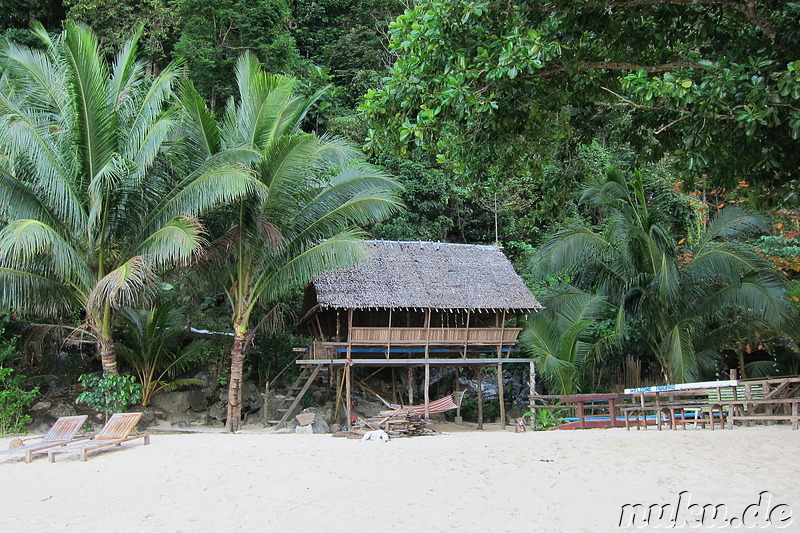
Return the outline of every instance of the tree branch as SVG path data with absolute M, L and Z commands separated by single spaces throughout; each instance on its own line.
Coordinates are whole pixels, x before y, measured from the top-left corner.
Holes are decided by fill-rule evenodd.
M 597 70 L 637 70 L 641 69 L 651 73 L 668 72 L 680 68 L 696 68 L 705 69 L 705 66 L 695 61 L 676 61 L 655 65 L 651 65 L 623 62 L 587 62 L 579 65 L 575 68 L 580 71 Z M 534 77 L 544 77 L 556 73 L 567 70 L 567 66 L 559 65 L 549 68 L 543 69 L 531 74 L 525 76 L 529 78 Z

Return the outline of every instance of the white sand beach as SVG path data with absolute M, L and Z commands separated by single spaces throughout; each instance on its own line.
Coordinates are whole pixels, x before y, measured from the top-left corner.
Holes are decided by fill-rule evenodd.
M 800 460 L 800 433 L 782 425 L 728 430 L 628 431 L 623 429 L 516 433 L 495 431 L 447 432 L 439 436 L 396 439 L 388 443 L 350 440 L 323 435 L 302 435 L 269 433 L 154 435 L 150 446 L 142 446 L 141 440 L 123 445 L 131 449 L 94 454 L 86 464 L 74 457 L 60 456 L 54 465 L 41 456 L 30 464 L 7 458 L 0 460 L 0 530 L 7 532 L 58 531 L 76 532 L 377 531 L 460 531 L 593 532 L 618 531 L 622 505 L 631 503 L 654 504 L 675 503 L 680 492 L 687 490 L 693 504 L 725 504 L 733 515 L 759 500 L 759 493 L 769 490 L 773 505 L 784 504 L 797 514 L 786 531 L 800 531 Z M 10 439 L 0 439 L 0 447 L 7 447 Z

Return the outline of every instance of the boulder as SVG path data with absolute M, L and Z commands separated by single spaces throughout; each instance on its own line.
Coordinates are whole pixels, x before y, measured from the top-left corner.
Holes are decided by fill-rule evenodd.
M 152 405 L 159 409 L 171 414 L 183 414 L 190 410 L 190 391 L 177 391 L 175 392 L 162 392 L 152 398 Z
M 262 406 L 264 402 L 262 391 L 253 381 L 245 381 L 242 390 L 242 411 L 245 413 L 253 413 L 258 411 Z
M 65 403 L 60 403 L 46 413 L 56 419 L 62 417 L 71 416 L 75 416 L 78 414 L 75 407 L 73 405 Z
M 294 430 L 294 433 L 299 434 L 313 434 L 314 432 L 313 428 L 311 425 L 303 426 L 297 425 Z
M 50 402 L 40 401 L 36 403 L 31 407 L 31 413 L 44 413 L 51 409 L 52 405 Z
M 227 418 L 227 402 L 219 401 L 214 404 L 209 408 L 208 413 L 208 417 L 215 420 L 224 422 Z
M 330 428 L 325 420 L 318 416 L 311 426 L 314 434 L 326 434 L 331 432 Z
M 316 417 L 316 413 L 314 412 L 305 411 L 295 416 L 299 426 L 307 426 L 311 424 L 315 421 Z
M 188 398 L 190 409 L 195 412 L 205 412 L 208 408 L 208 404 L 207 400 L 206 395 L 202 390 L 197 389 L 193 389 L 189 391 Z

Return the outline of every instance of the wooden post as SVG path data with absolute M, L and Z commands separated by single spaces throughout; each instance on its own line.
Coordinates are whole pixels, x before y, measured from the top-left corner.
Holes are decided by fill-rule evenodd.
M 504 405 L 504 394 L 503 371 L 502 362 L 498 362 L 497 378 L 498 382 L 498 392 L 499 406 L 501 422 L 501 429 L 506 430 L 505 406 Z
M 346 365 L 345 371 L 346 381 L 346 406 L 347 426 L 348 430 L 352 430 L 352 399 L 351 394 L 352 390 L 351 379 L 351 365 L 349 360 Z
M 424 367 L 425 372 L 424 387 L 424 396 L 425 412 L 424 414 L 425 420 L 429 420 L 429 406 L 430 400 L 429 396 L 430 378 L 430 366 L 427 362 Z
M 482 392 L 482 366 L 476 366 L 477 393 L 477 413 L 478 425 L 477 429 L 482 431 L 483 427 L 483 406 L 482 401 L 483 397 Z
M 428 362 L 429 356 L 430 327 L 431 321 L 431 311 L 429 308 L 426 313 L 425 323 L 426 333 L 426 338 L 424 354 L 426 362 L 424 366 L 424 414 L 425 420 L 429 420 L 429 406 L 430 400 L 429 396 L 430 378 L 430 366 Z
M 531 413 L 535 413 L 535 401 L 534 399 L 536 395 L 535 386 L 536 388 L 535 373 L 535 364 L 532 359 L 529 365 L 529 409 Z
M 471 312 L 469 309 L 467 310 L 465 335 L 464 352 L 463 357 L 466 358 L 467 356 L 467 352 L 469 343 L 470 321 Z
M 391 370 L 392 388 L 392 404 L 398 404 L 397 395 L 397 385 L 396 368 L 392 366 Z
M 414 400 L 413 395 L 413 388 L 414 380 L 413 371 L 413 367 L 409 367 L 407 371 L 407 378 L 408 400 L 408 405 L 413 405 Z
M 388 326 L 388 333 L 387 344 L 386 359 L 390 358 L 391 341 L 392 331 L 392 308 L 389 309 Z
M 455 392 L 457 396 L 460 391 L 460 384 L 459 367 L 455 366 L 455 382 L 456 380 L 455 388 Z M 461 406 L 459 402 L 456 409 L 456 417 L 457 421 L 461 419 Z

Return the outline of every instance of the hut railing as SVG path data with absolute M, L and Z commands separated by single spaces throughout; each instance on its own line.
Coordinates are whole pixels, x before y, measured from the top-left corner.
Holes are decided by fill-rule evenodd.
M 506 345 L 516 344 L 521 328 L 429 328 L 402 328 L 353 327 L 350 331 L 350 342 L 354 345 L 380 345 L 384 344 L 399 345 L 414 345 L 427 343 L 432 345 L 441 344 L 480 345 L 502 343 Z

